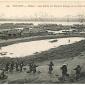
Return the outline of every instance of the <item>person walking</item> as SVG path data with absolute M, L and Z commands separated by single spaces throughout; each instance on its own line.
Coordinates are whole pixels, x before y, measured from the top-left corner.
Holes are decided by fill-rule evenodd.
M 74 69 L 76 72 L 76 79 L 77 81 L 80 77 L 81 72 L 81 68 L 80 65 L 76 65 L 78 66 Z
M 49 74 L 52 74 L 53 68 L 54 65 L 52 61 L 51 61 L 49 65 Z
M 65 64 L 61 67 L 62 73 L 62 78 L 65 82 L 67 75 L 67 65 Z

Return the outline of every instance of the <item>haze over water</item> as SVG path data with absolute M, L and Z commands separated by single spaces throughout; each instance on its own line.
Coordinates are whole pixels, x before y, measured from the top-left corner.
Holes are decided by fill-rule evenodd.
M 63 22 L 60 22 L 56 21 L 58 22 L 52 21 L 35 21 L 37 22 L 33 21 L 0 21 L 0 24 L 7 23 L 30 23 L 28 24 L 33 23 L 34 25 L 43 24 L 56 24 L 60 25 L 58 24 L 67 25 L 80 24 L 85 24 L 85 22 L 79 23 L 81 22 L 65 22 L 61 21 Z

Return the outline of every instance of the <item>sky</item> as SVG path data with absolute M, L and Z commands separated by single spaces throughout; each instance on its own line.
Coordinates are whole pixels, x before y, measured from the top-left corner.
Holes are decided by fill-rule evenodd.
M 0 0 L 0 18 L 10 18 L 12 19 L 15 18 L 13 19 L 17 18 L 15 19 L 20 18 L 27 18 L 25 19 L 30 18 L 56 18 L 69 17 L 70 15 L 70 17 L 74 16 L 72 17 L 79 15 L 85 15 L 85 1 L 83 0 L 69 0 L 71 1 L 67 0 Z M 71 6 L 69 7 L 64 7 L 66 6 Z M 83 7 L 80 7 L 81 6 Z

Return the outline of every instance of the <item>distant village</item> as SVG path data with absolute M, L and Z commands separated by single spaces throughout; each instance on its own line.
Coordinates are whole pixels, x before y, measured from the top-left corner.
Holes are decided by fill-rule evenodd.
M 35 25 L 32 23 L 2 23 L 4 24 L 0 24 L 0 39 L 6 39 L 17 38 L 22 37 L 37 36 L 42 36 L 49 35 L 64 36 L 66 35 L 71 36 L 85 36 L 85 25 L 82 24 L 78 25 L 80 24 L 66 25 L 58 24 L 60 25 L 54 24 L 41 24 Z

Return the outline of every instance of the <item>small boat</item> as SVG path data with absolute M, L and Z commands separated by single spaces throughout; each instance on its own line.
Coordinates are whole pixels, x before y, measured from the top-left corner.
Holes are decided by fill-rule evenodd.
M 6 55 L 8 53 L 6 52 L 1 52 L 0 54 L 2 55 Z
M 51 43 L 59 41 L 56 39 L 49 42 L 51 42 Z
M 12 54 L 14 53 L 9 53 Z
M 36 52 L 33 54 L 38 54 L 40 52 Z

